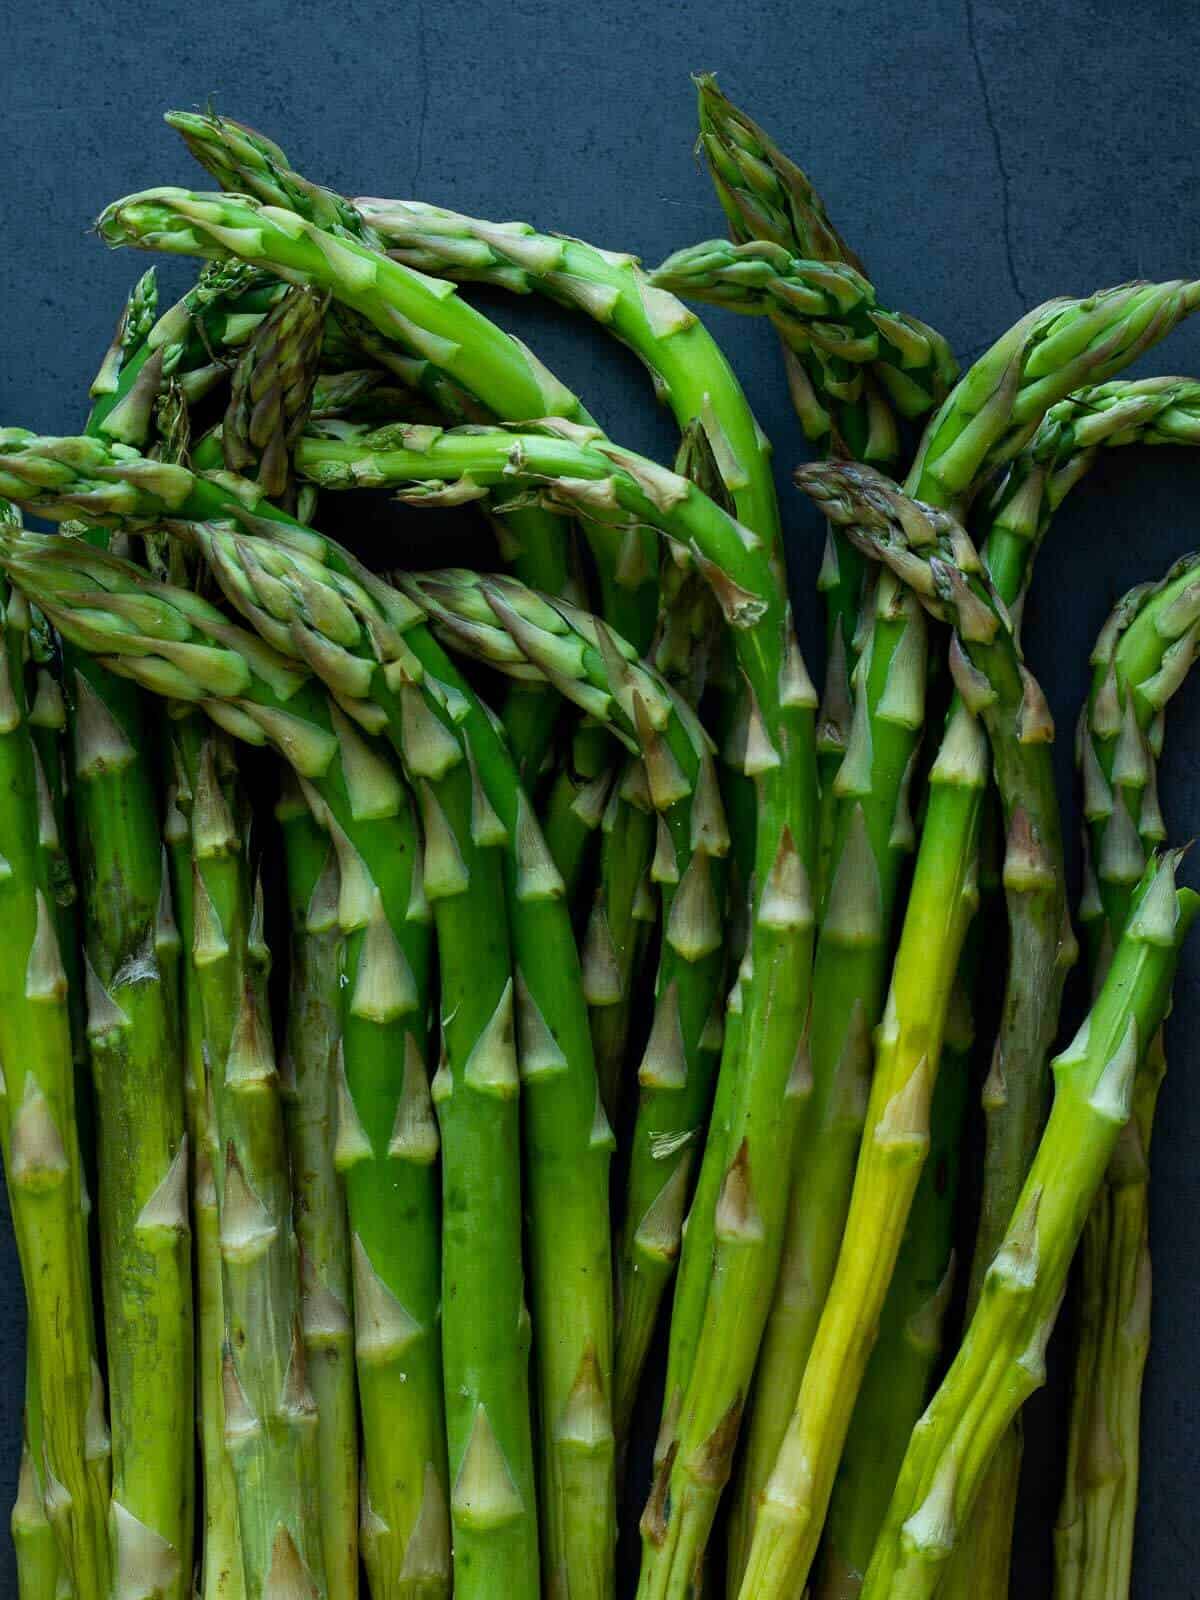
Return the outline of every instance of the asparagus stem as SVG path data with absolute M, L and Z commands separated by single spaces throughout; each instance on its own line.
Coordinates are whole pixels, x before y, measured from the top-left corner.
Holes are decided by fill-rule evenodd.
M 17 1493 L 11 1512 L 10 1528 L 16 1564 L 19 1600 L 57 1600 L 63 1567 L 55 1534 L 46 1512 L 43 1482 L 36 1463 L 42 1457 L 43 1431 L 40 1404 L 40 1390 L 32 1328 L 27 1328 L 26 1337 L 25 1407 L 24 1427 Z
M 193 1518 L 193 1345 L 188 1156 L 184 1132 L 183 1081 L 176 995 L 179 937 L 166 878 L 152 764 L 152 732 L 136 687 L 116 678 L 76 651 L 67 652 L 73 682 L 72 735 L 76 837 L 83 871 L 85 944 L 88 972 L 88 1034 L 98 1109 L 101 1256 L 109 1365 L 113 1484 L 112 1526 L 116 1594 L 133 1596 L 147 1571 L 164 1596 L 182 1596 L 190 1586 Z
M 197 718 L 178 717 L 172 741 L 172 772 L 166 791 L 164 838 L 171 872 L 172 896 L 183 952 L 179 975 L 184 1071 L 184 1100 L 191 1165 L 192 1222 L 195 1277 L 197 1408 L 202 1513 L 201 1562 L 198 1589 L 204 1600 L 243 1600 L 246 1591 L 233 1464 L 226 1446 L 223 1371 L 225 1323 L 215 1172 L 220 1151 L 207 1087 L 206 1040 L 197 967 L 194 960 L 196 930 L 190 816 L 192 795 L 186 771 L 195 764 L 198 741 Z
M 912 1438 L 862 1592 L 865 1597 L 933 1595 L 996 1447 L 1022 1403 L 1045 1379 L 1044 1353 L 1065 1289 L 1068 1270 L 1092 1200 L 1129 1115 L 1135 1074 L 1166 1010 L 1180 944 L 1200 904 L 1198 897 L 1175 888 L 1176 855 L 1169 853 L 1148 866 L 1108 976 L 1079 1035 L 1054 1063 L 1056 1090 L 1054 1106 L 1006 1236 L 989 1273 L 988 1286 L 950 1370 Z
M 6 626 L 0 645 L 0 787 L 0 853 L 9 868 L 0 885 L 7 936 L 14 955 L 0 974 L 0 1051 L 6 1067 L 0 1107 L 0 1141 L 29 1312 L 29 1340 L 38 1387 L 37 1402 L 28 1410 L 42 1459 L 34 1464 L 65 1578 L 79 1600 L 100 1600 L 110 1585 L 109 1545 L 110 1447 L 104 1413 L 104 1384 L 95 1359 L 86 1228 L 75 1105 L 75 1075 L 67 994 L 46 855 L 39 842 L 39 801 L 34 746 L 28 730 L 23 688 L 27 628 Z M 54 1351 L 54 1360 L 37 1359 L 44 1351 Z
M 351 1318 L 350 1252 L 345 1200 L 334 1160 L 336 1057 L 341 1036 L 339 968 L 341 933 L 337 923 L 336 868 L 327 839 L 294 784 L 284 791 L 275 811 L 281 826 L 290 918 L 289 987 L 285 1048 L 281 1076 L 294 1197 L 294 1220 L 301 1261 L 301 1319 L 310 1384 L 317 1404 L 321 1545 L 330 1593 L 352 1600 L 358 1589 L 358 1520 L 359 1480 L 358 1421 Z
M 252 964 L 258 942 L 240 796 L 229 748 L 209 733 L 187 752 L 194 881 L 192 954 L 201 1002 L 217 1147 L 216 1183 L 225 1324 L 223 1379 L 225 1440 L 237 1486 L 243 1564 L 249 1600 L 270 1594 L 274 1584 L 305 1578 L 320 1595 L 326 1593 L 320 1536 L 316 1407 L 307 1383 L 300 1315 L 300 1294 L 278 1079 L 262 991 Z
M 853 369 L 868 364 L 883 378 L 892 404 L 901 416 L 921 417 L 944 399 L 957 375 L 957 366 L 945 340 L 916 319 L 879 308 L 872 283 L 845 260 L 807 260 L 770 239 L 752 238 L 739 244 L 718 238 L 679 250 L 651 274 L 655 286 L 745 314 L 769 316 L 787 348 L 820 372 L 819 389 L 834 395 L 854 384 Z
M 1133 1115 L 1112 1159 L 1084 1232 L 1081 1279 L 1081 1338 L 1076 1360 L 1066 1482 L 1056 1530 L 1056 1594 L 1064 1597 L 1106 1594 L 1116 1599 L 1128 1593 L 1137 1498 L 1141 1380 L 1148 1350 L 1150 1266 L 1147 1232 L 1148 1157 L 1155 1105 L 1166 1065 L 1160 1033 L 1152 1042 L 1133 1086 Z M 1165 703 L 1182 683 L 1195 656 L 1196 561 L 1186 556 L 1158 584 L 1141 586 L 1119 601 L 1093 652 L 1093 688 L 1080 727 L 1077 751 L 1085 783 L 1084 807 L 1091 839 L 1088 892 L 1082 910 L 1094 974 L 1102 976 L 1130 905 L 1133 862 L 1150 854 L 1165 832 L 1157 800 L 1156 769 Z
M 954 1242 L 961 1139 L 968 1100 L 968 1068 L 974 1039 L 970 1003 L 971 980 L 978 964 L 980 920 L 973 920 L 960 961 L 946 1026 L 942 1066 L 931 1101 L 929 1157 L 923 1166 L 872 1352 L 849 1429 L 830 1504 L 816 1592 L 820 1600 L 850 1600 L 858 1591 L 892 1495 L 909 1434 L 928 1397 L 933 1370 L 943 1350 L 943 1324 L 955 1278 Z

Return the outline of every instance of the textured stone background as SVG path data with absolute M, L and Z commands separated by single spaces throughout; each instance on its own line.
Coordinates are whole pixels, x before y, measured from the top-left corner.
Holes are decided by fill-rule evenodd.
M 276 136 L 304 172 L 351 191 L 418 196 L 489 216 L 516 216 L 657 260 L 677 245 L 721 230 L 721 215 L 690 153 L 695 123 L 687 72 L 709 67 L 811 172 L 837 220 L 869 264 L 883 298 L 933 321 L 968 358 L 1037 300 L 1134 277 L 1200 273 L 1200 227 L 1195 214 L 1200 10 L 1176 0 L 1146 0 L 1134 10 L 1110 0 L 928 0 L 918 8 L 869 0 L 829 0 L 817 7 L 752 0 L 734 6 L 535 0 L 388 0 L 131 4 L 130 0 L 28 8 L 4 0 L 6 157 L 0 177 L 1 421 L 69 433 L 84 419 L 86 387 L 128 284 L 146 261 L 108 253 L 87 233 L 89 220 L 109 198 L 152 184 L 201 181 L 159 113 L 208 101 Z M 1148 1381 L 1137 1595 L 1198 1595 L 1195 1501 L 1200 1452 L 1200 1401 L 1194 1375 L 1200 1347 L 1200 1064 L 1192 1047 L 1200 1019 L 1200 942 L 1185 959 L 1154 1158 L 1155 1340 Z M 1139 450 L 1106 459 L 1056 522 L 1026 617 L 1026 647 L 1060 720 L 1064 794 L 1069 794 L 1069 731 L 1085 688 L 1087 649 L 1115 596 L 1200 540 L 1200 462 Z M 493 301 L 504 321 L 528 333 L 616 437 L 666 455 L 672 431 L 653 410 L 640 369 L 619 350 L 560 316 Z M 807 639 L 817 640 L 811 590 L 819 544 L 816 525 L 785 480 L 801 450 L 766 324 L 712 316 L 777 451 L 785 520 Z M 1033 1402 L 1016 1594 L 1049 1595 L 1049 1517 L 1058 1496 L 1060 1385 Z M 22 1309 L 7 1214 L 0 1217 L 0 1483 L 14 1482 L 20 1423 Z M 1177 838 L 1200 828 L 1200 766 L 1194 690 L 1174 709 L 1163 783 L 1168 816 Z M 1200 322 L 1144 361 L 1143 372 L 1200 372 Z M 8 1539 L 0 1540 L 0 1596 L 16 1595 Z M 168 293 L 185 275 L 169 262 L 163 276 Z

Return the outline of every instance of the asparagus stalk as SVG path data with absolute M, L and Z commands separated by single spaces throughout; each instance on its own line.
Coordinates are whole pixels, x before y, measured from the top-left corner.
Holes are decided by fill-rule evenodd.
M 283 1581 L 309 1583 L 319 1595 L 325 1592 L 319 1513 L 317 1413 L 308 1385 L 300 1318 L 300 1289 L 278 1077 L 255 959 L 254 897 L 246 851 L 244 807 L 229 746 L 211 733 L 184 748 L 191 810 L 194 889 L 192 960 L 197 970 L 218 1149 L 215 1171 L 225 1326 L 223 1377 L 225 1443 L 233 1463 L 247 1594 L 253 1600 Z
M 808 260 L 773 240 L 753 237 L 742 243 L 713 239 L 675 252 L 650 275 L 657 287 L 744 314 L 770 316 L 786 348 L 818 368 L 820 388 L 831 393 L 847 385 L 847 370 L 869 365 L 884 379 L 893 407 L 904 417 L 922 417 L 947 397 L 958 368 L 944 338 L 907 314 L 890 312 L 878 306 L 874 285 L 846 260 Z
M 1148 1349 L 1149 1251 L 1147 1241 L 1148 1156 L 1156 1101 L 1166 1066 L 1161 1033 L 1152 1041 L 1133 1086 L 1132 1117 L 1110 1163 L 1084 1232 L 1081 1279 L 1081 1340 L 1076 1362 L 1067 1478 L 1056 1530 L 1056 1595 L 1124 1595 L 1129 1591 L 1137 1497 L 1141 1381 Z M 1155 788 L 1165 702 L 1181 683 L 1195 655 L 1196 558 L 1184 557 L 1159 584 L 1141 586 L 1119 601 L 1093 652 L 1094 683 L 1080 727 L 1078 752 L 1083 773 L 1092 858 L 1102 869 L 1099 880 L 1089 872 L 1086 928 L 1096 980 L 1102 977 L 1130 904 L 1129 880 L 1134 856 L 1150 856 L 1164 831 Z M 1113 732 L 1114 707 L 1121 731 Z
M 812 262 L 843 266 L 865 277 L 862 262 L 839 235 L 807 175 L 776 146 L 768 135 L 718 89 L 715 78 L 707 74 L 697 76 L 700 142 L 735 245 L 766 241 Z M 886 360 L 866 379 L 861 364 L 846 360 L 819 342 L 804 344 L 775 319 L 783 340 L 792 399 L 807 437 L 820 444 L 846 445 L 852 455 L 883 465 L 899 452 L 894 416 L 877 380 L 889 377 Z M 833 608 L 852 630 L 861 566 L 851 560 Z M 932 331 L 910 321 L 935 340 Z
M 336 907 L 346 940 L 342 995 L 342 1043 L 333 1067 L 338 1103 L 334 1158 L 344 1178 L 350 1214 L 357 1355 L 364 1441 L 363 1549 L 373 1593 L 384 1596 L 448 1595 L 450 1588 L 448 1496 L 439 1309 L 438 1142 L 427 1071 L 431 941 L 428 913 L 415 895 L 420 845 L 409 796 L 385 750 L 373 748 L 335 709 L 319 723 L 337 734 L 338 755 L 333 769 L 307 782 L 342 863 L 342 887 Z
M 86 1227 L 75 1102 L 75 1075 L 67 992 L 46 852 L 41 846 L 48 795 L 39 794 L 35 748 L 29 730 L 24 690 L 26 625 L 11 627 L 12 596 L 4 585 L 6 623 L 0 645 L 0 791 L 0 853 L 9 869 L 0 883 L 11 949 L 27 954 L 5 963 L 0 982 L 0 1050 L 6 1067 L 0 1107 L 0 1140 L 28 1308 L 29 1375 L 38 1387 L 27 1408 L 34 1475 L 19 1502 L 21 1524 L 35 1527 L 24 1547 L 41 1551 L 40 1558 L 22 1563 L 29 1578 L 49 1576 L 49 1560 L 38 1526 L 36 1494 L 53 1532 L 61 1577 L 81 1600 L 107 1594 L 111 1579 L 108 1523 L 110 1496 L 110 1446 L 105 1417 L 103 1380 L 96 1361 Z
M 108 1351 L 113 1480 L 111 1522 L 116 1594 L 134 1596 L 149 1572 L 163 1596 L 182 1596 L 190 1586 L 193 1515 L 193 1342 L 188 1160 L 184 1130 L 183 1081 L 176 995 L 178 938 L 164 862 L 152 763 L 152 729 L 136 687 L 118 680 L 75 651 L 67 652 L 73 678 L 72 735 L 76 837 L 82 868 L 88 992 L 88 1035 L 98 1112 L 101 1258 Z
M 358 1422 L 350 1311 L 350 1256 L 345 1201 L 334 1161 L 336 1058 L 341 1033 L 339 965 L 341 934 L 337 921 L 337 871 L 328 839 L 315 822 L 295 783 L 286 788 L 275 809 L 282 835 L 290 918 L 289 985 L 286 1033 L 281 1075 L 294 1197 L 294 1219 L 301 1262 L 301 1318 L 310 1383 L 317 1406 L 322 1551 L 330 1592 L 353 1600 L 358 1587 Z
M 830 1504 L 815 1591 L 820 1600 L 848 1600 L 857 1593 L 889 1504 L 911 1428 L 928 1397 L 932 1373 L 944 1349 L 944 1321 L 953 1291 L 956 1268 L 954 1248 L 961 1140 L 968 1099 L 968 1069 L 974 1038 L 969 988 L 978 963 L 980 916 L 973 920 L 960 963 L 946 1024 L 942 1066 L 930 1105 L 930 1152 L 921 1173 L 873 1349 L 855 1407 Z
M 193 1154 L 191 1195 L 195 1270 L 196 1350 L 196 1393 L 202 1512 L 198 1590 L 205 1600 L 242 1600 L 246 1592 L 233 1464 L 226 1446 L 223 1371 L 225 1324 L 215 1172 L 220 1154 L 207 1087 L 206 1040 L 197 968 L 193 958 L 196 939 L 195 902 L 190 817 L 192 795 L 182 750 L 196 742 L 194 722 L 179 718 L 172 740 L 163 834 L 171 872 L 173 901 L 183 949 L 180 970 L 181 1027 L 184 1045 L 184 1093 L 188 1143 Z
M 1004 1241 L 992 1265 L 988 1285 L 952 1367 L 913 1436 L 862 1591 L 866 1597 L 933 1595 L 997 1444 L 1026 1398 L 1045 1380 L 1044 1352 L 1065 1291 L 1067 1275 L 1090 1205 L 1129 1116 L 1136 1071 L 1166 1012 L 1179 948 L 1200 902 L 1189 890 L 1175 890 L 1176 854 L 1168 853 L 1151 861 L 1136 893 L 1133 913 L 1115 952 L 1109 974 L 1081 1031 L 1055 1062 L 1056 1101 Z
M 251 477 L 268 497 L 281 500 L 288 494 L 290 475 L 290 451 L 308 419 L 327 299 L 303 289 L 291 290 L 268 315 L 233 370 L 221 436 L 225 464 L 231 471 Z
M 989 509 L 991 521 L 983 557 L 1005 600 L 1020 605 L 1035 553 L 1057 506 L 1093 463 L 1099 448 L 1143 440 L 1160 443 L 1190 438 L 1196 386 L 1186 379 L 1117 382 L 1077 393 L 1050 409 L 1030 444 L 1011 463 Z M 968 1292 L 968 1310 L 973 1309 L 1040 1130 L 1042 1092 L 1036 1085 L 1011 1089 L 1011 1050 L 1002 1039 L 996 1055 L 1005 1081 L 1002 1094 L 997 1073 L 990 1075 L 983 1092 L 988 1134 L 982 1209 Z M 1000 1448 L 968 1530 L 950 1566 L 945 1585 L 949 1593 L 977 1592 L 985 1581 L 988 1593 L 1006 1594 L 1021 1452 L 1019 1424 Z M 1013 944 L 1014 962 L 1023 962 L 1031 949 L 1024 941 Z

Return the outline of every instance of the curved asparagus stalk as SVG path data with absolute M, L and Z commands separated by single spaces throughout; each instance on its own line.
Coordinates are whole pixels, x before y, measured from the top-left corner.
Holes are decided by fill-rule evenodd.
M 1084 1232 L 1081 1280 L 1082 1335 L 1076 1362 L 1067 1477 L 1056 1529 L 1056 1594 L 1065 1600 L 1098 1592 L 1118 1598 L 1129 1592 L 1137 1498 L 1141 1380 L 1149 1343 L 1148 1158 L 1155 1106 L 1166 1065 L 1160 1032 L 1152 1042 L 1134 1084 L 1132 1117 L 1110 1163 Z M 1159 584 L 1141 586 L 1118 603 L 1093 652 L 1094 684 L 1080 728 L 1078 752 L 1083 774 L 1092 860 L 1103 868 L 1099 881 L 1089 873 L 1087 932 L 1096 977 L 1102 976 L 1130 901 L 1129 881 L 1134 857 L 1149 858 L 1164 832 L 1156 794 L 1156 767 L 1162 732 L 1162 710 L 1195 659 L 1196 623 L 1200 608 L 1195 556 L 1178 561 Z
M 182 133 L 196 159 L 238 194 L 229 201 L 238 205 L 247 194 L 263 197 L 275 216 L 281 206 L 305 223 L 315 277 L 343 305 L 363 316 L 387 341 L 400 344 L 463 386 L 499 418 L 516 421 L 553 409 L 589 421 L 580 403 L 525 348 L 461 302 L 447 286 L 379 259 L 384 241 L 348 202 L 293 172 L 279 148 L 250 130 L 215 116 L 170 113 L 167 120 Z M 565 589 L 568 573 L 561 535 L 542 510 L 517 508 L 509 515 L 515 571 L 524 580 L 555 594 Z M 652 624 L 655 601 L 651 570 L 641 571 L 650 545 L 641 538 L 642 561 L 630 560 L 621 575 L 619 552 L 609 550 L 601 572 L 614 625 L 631 632 Z M 341 291 L 371 275 L 375 268 L 386 269 L 382 295 L 369 304 Z M 445 330 L 426 321 L 424 311 L 441 300 L 457 330 L 448 338 L 438 336 Z M 534 720 L 542 754 L 550 727 L 544 718 Z M 541 755 L 533 747 L 520 753 L 536 769 Z M 508 369 L 502 376 L 488 356 L 501 356 Z M 357 252 L 357 266 L 345 259 L 345 246 Z M 332 267 L 334 279 L 325 283 L 321 275 Z M 163 240 L 137 241 L 161 249 Z M 328 227 L 335 231 L 323 245 Z
M 317 825 L 295 784 L 286 789 L 275 809 L 282 833 L 291 929 L 287 1026 L 281 1076 L 294 1197 L 294 1220 L 301 1257 L 301 1318 L 310 1382 L 317 1405 L 322 1549 L 330 1593 L 353 1600 L 358 1588 L 358 1418 L 350 1315 L 350 1259 L 345 1199 L 334 1163 L 335 1059 L 340 1036 L 339 962 L 341 934 L 337 921 L 337 873 L 328 838 Z
M 139 692 L 71 650 L 75 837 L 82 867 L 85 947 L 88 972 L 88 1035 L 98 1115 L 100 1240 L 109 1365 L 113 1484 L 112 1528 L 116 1595 L 136 1593 L 135 1572 L 151 1572 L 163 1596 L 183 1596 L 190 1586 L 193 1515 L 193 1343 L 188 1153 L 184 1132 L 183 1081 L 176 995 L 178 934 L 165 873 L 154 774 L 149 758 L 153 740 Z
M 0 876 L 0 899 L 13 955 L 0 972 L 0 1050 L 6 1067 L 0 1105 L 0 1142 L 28 1307 L 30 1372 L 38 1387 L 26 1415 L 38 1457 L 32 1464 L 43 1510 L 53 1532 L 60 1573 L 80 1600 L 102 1600 L 111 1583 L 109 1535 L 110 1459 L 102 1377 L 96 1364 L 86 1227 L 75 1104 L 75 1073 L 67 995 L 46 852 L 40 847 L 40 801 L 35 750 L 29 731 L 23 682 L 28 628 L 5 625 L 0 647 L 0 853 L 9 871 Z M 7 613 L 12 599 L 5 584 L 3 598 Z M 36 1502 L 22 1501 L 36 1519 Z
M 1055 1102 L 1008 1231 L 989 1272 L 989 1292 L 980 1303 L 954 1363 L 911 1440 L 883 1532 L 875 1549 L 862 1592 L 869 1599 L 933 1596 L 995 1448 L 1025 1399 L 1045 1380 L 1044 1352 L 1066 1287 L 1067 1274 L 1090 1205 L 1129 1116 L 1135 1076 L 1167 1008 L 1179 947 L 1200 905 L 1200 897 L 1174 887 L 1178 855 L 1169 852 L 1148 865 L 1107 978 L 1079 1035 L 1055 1061 Z

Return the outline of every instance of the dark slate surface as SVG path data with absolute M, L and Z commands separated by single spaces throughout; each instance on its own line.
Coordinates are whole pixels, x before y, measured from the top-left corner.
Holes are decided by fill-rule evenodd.
M 458 0 L 454 5 L 263 0 L 146 6 L 124 0 L 18 9 L 4 0 L 6 157 L 0 177 L 0 302 L 5 314 L 0 421 L 69 433 L 82 421 L 86 386 L 140 258 L 107 254 L 86 229 L 105 201 L 148 184 L 197 181 L 186 154 L 157 119 L 165 108 L 207 101 L 272 133 L 304 171 L 350 191 L 416 195 L 473 212 L 522 217 L 656 260 L 681 243 L 720 231 L 721 217 L 690 152 L 695 129 L 688 70 L 718 69 L 726 86 L 807 166 L 889 302 L 926 316 L 969 357 L 1036 300 L 1129 278 L 1200 272 L 1200 230 L 1194 210 L 1200 12 L 1175 0 L 1144 0 L 1134 14 L 1114 0 L 928 0 L 918 9 L 865 0 L 830 0 L 815 8 L 758 0 L 734 6 Z M 1155 1337 L 1148 1386 L 1136 1594 L 1198 1595 L 1194 1507 L 1200 1448 L 1197 1299 L 1200 1288 L 1200 1067 L 1190 1046 L 1200 1017 L 1200 943 L 1185 959 L 1154 1161 Z M 1084 694 L 1089 644 L 1115 596 L 1200 540 L 1200 462 L 1135 451 L 1105 461 L 1056 522 L 1025 624 L 1028 652 L 1066 731 Z M 554 315 L 494 302 L 498 315 L 527 332 L 616 437 L 664 455 L 671 429 L 653 412 L 639 368 L 600 339 Z M 816 524 L 783 480 L 800 447 L 766 325 L 713 316 L 778 454 L 785 521 L 807 639 L 815 641 Z M 1016 1594 L 1049 1595 L 1049 1518 L 1057 1496 L 1060 1389 L 1030 1406 L 1029 1489 L 1023 1510 Z M 14 1482 L 19 1427 L 22 1311 L 7 1214 L 0 1225 L 0 1482 Z M 1200 764 L 1194 691 L 1174 712 L 1163 781 L 1168 817 L 1179 838 L 1200 827 Z M 1141 370 L 1200 372 L 1200 323 L 1177 333 Z M 16 1594 L 7 1539 L 0 1551 L 0 1595 Z

